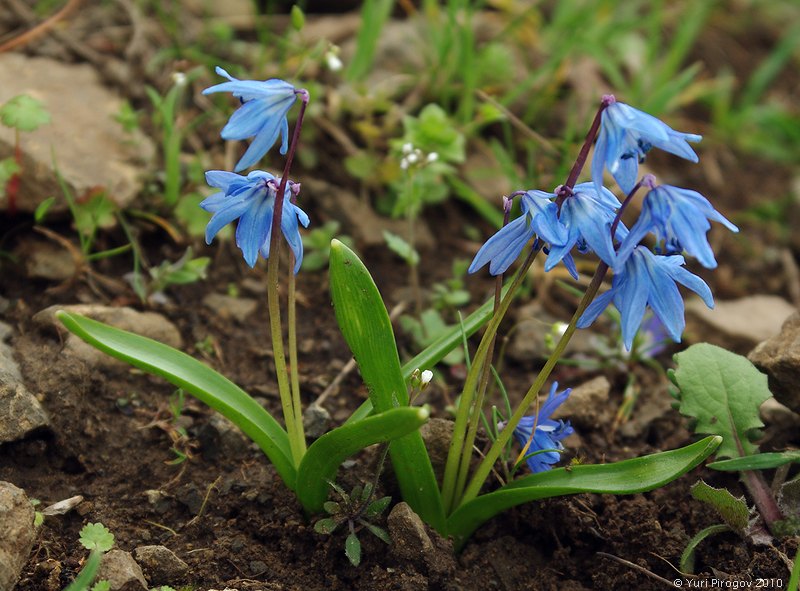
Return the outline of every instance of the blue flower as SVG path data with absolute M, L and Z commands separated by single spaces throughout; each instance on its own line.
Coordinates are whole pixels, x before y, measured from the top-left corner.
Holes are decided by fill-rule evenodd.
M 607 168 L 623 191 L 627 194 L 634 188 L 637 179 L 639 163 L 643 162 L 648 151 L 655 147 L 697 163 L 698 157 L 687 142 L 699 142 L 703 137 L 699 135 L 677 132 L 655 117 L 633 108 L 626 104 L 617 102 L 612 95 L 608 95 L 603 99 L 608 105 L 603 111 L 601 117 L 601 125 L 596 144 L 591 168 L 592 178 L 599 191 L 603 183 L 603 168 Z
M 587 308 L 577 323 L 578 329 L 590 326 L 612 300 L 621 316 L 623 342 L 629 351 L 632 346 L 633 340 L 645 314 L 645 308 L 649 305 L 662 324 L 673 341 L 680 342 L 685 325 L 684 304 L 676 283 L 684 285 L 699 295 L 710 309 L 714 306 L 712 293 L 706 283 L 683 267 L 684 259 L 681 255 L 659 256 L 654 254 L 644 246 L 636 246 L 621 271 L 615 272 L 611 289 L 596 298 Z
M 533 473 L 548 471 L 552 466 L 560 460 L 560 455 L 559 451 L 564 449 L 561 440 L 572 434 L 574 430 L 569 421 L 555 420 L 549 418 L 555 411 L 568 397 L 571 391 L 569 388 L 557 394 L 557 382 L 552 385 L 546 401 L 540 408 L 536 416 L 526 416 L 522 418 L 513 433 L 518 442 L 522 446 L 524 455 L 528 456 L 526 462 Z
M 640 216 L 619 248 L 617 264 L 621 266 L 648 232 L 653 232 L 657 240 L 664 243 L 663 251 L 667 253 L 679 253 L 683 251 L 696 258 L 706 268 L 715 268 L 717 264 L 706 236 L 711 226 L 709 220 L 720 222 L 733 232 L 738 232 L 738 228 L 718 212 L 705 197 L 696 191 L 665 185 L 661 185 L 653 188 L 645 197 Z
M 268 259 L 269 255 L 273 211 L 280 180 L 267 172 L 253 171 L 246 176 L 224 171 L 207 171 L 206 180 L 209 185 L 222 190 L 203 200 L 199 206 L 213 214 L 206 228 L 206 243 L 210 244 L 219 231 L 230 222 L 239 219 L 236 231 L 236 242 L 248 264 L 252 269 L 260 253 L 263 258 Z M 299 231 L 298 221 L 306 228 L 310 219 L 302 210 L 291 202 L 291 198 L 299 191 L 299 185 L 288 180 L 284 195 L 280 225 L 284 236 L 295 256 L 294 272 L 298 273 L 303 257 L 303 247 Z
M 549 271 L 563 259 L 568 269 L 574 269 L 569 252 L 577 245 L 579 252 L 584 253 L 591 249 L 605 262 L 610 266 L 614 265 L 616 256 L 610 230 L 620 202 L 608 189 L 601 187 L 598 191 L 593 183 L 587 182 L 575 186 L 572 193 L 562 203 L 559 219 L 567 228 L 567 239 L 559 244 L 551 244 L 544 270 Z M 616 229 L 616 238 L 623 239 L 627 234 L 627 230 L 621 222 Z
M 517 258 L 522 250 L 534 235 L 538 235 L 542 240 L 554 244 L 563 243 L 567 238 L 566 228 L 558 221 L 557 206 L 554 201 L 555 194 L 532 190 L 523 194 L 521 198 L 522 215 L 503 227 L 486 242 L 477 253 L 468 270 L 472 274 L 488 263 L 490 274 L 497 275 L 505 272 Z
M 223 69 L 217 66 L 216 73 L 227 78 L 229 82 L 220 83 L 204 90 L 203 94 L 222 92 L 230 92 L 242 102 L 242 106 L 234 113 L 221 132 L 222 138 L 228 140 L 241 140 L 255 136 L 255 138 L 235 167 L 235 171 L 239 172 L 257 163 L 275 143 L 280 134 L 282 138 L 280 154 L 286 154 L 288 147 L 288 123 L 286 115 L 297 99 L 297 92 L 294 86 L 282 80 L 274 79 L 263 81 L 242 81 L 231 76 Z

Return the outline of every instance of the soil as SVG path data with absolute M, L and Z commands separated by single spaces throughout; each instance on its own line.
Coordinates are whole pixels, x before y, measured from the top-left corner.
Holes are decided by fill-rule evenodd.
M 21 591 L 59 591 L 75 578 L 87 554 L 78 542 L 78 532 L 87 522 L 101 522 L 115 534 L 117 547 L 130 551 L 142 545 L 166 545 L 190 566 L 186 577 L 157 583 L 196 589 L 279 590 L 496 590 L 665 589 L 681 576 L 676 567 L 690 537 L 719 520 L 708 507 L 690 497 L 689 486 L 701 479 L 741 496 L 745 492 L 735 477 L 701 467 L 659 490 L 625 497 L 586 494 L 531 503 L 506 512 L 480 527 L 459 555 L 448 554 L 446 541 L 434 539 L 437 556 L 402 556 L 373 536 L 362 535 L 364 561 L 356 569 L 345 558 L 342 536 L 320 536 L 262 454 L 242 438 L 219 427 L 211 410 L 188 398 L 178 423 L 189 436 L 178 441 L 168 404 L 174 389 L 163 381 L 122 366 L 96 368 L 62 354 L 62 335 L 34 324 L 31 315 L 51 305 L 89 302 L 142 307 L 130 290 L 111 291 L 84 277 L 64 286 L 27 277 L 22 265 L 3 261 L 1 319 L 15 328 L 11 342 L 29 390 L 39 395 L 51 418 L 51 427 L 0 447 L 0 479 L 12 482 L 45 505 L 80 494 L 86 499 L 74 511 L 45 520 L 16 590 Z M 169 288 L 169 302 L 146 307 L 165 315 L 181 332 L 188 353 L 202 359 L 249 392 L 277 416 L 279 405 L 266 329 L 268 310 L 259 286 L 267 279 L 262 264 L 250 271 L 229 242 L 195 249 L 212 257 L 208 279 L 194 285 Z M 298 274 L 300 375 L 304 404 L 314 401 L 351 357 L 335 325 L 325 272 Z M 709 538 L 698 546 L 695 571 L 701 579 L 788 581 L 787 559 L 798 551 L 796 539 L 777 540 L 773 546 L 757 546 L 731 532 Z M 789 296 L 791 280 L 777 263 L 761 256 L 773 238 L 769 227 L 754 225 L 747 244 L 720 236 L 720 268 L 706 277 L 718 298 L 732 298 L 756 292 Z M 586 463 L 608 462 L 679 447 L 693 441 L 684 419 L 674 410 L 646 425 L 636 438 L 610 433 L 610 425 L 584 426 L 568 455 Z M 435 221 L 436 246 L 423 252 L 420 274 L 427 285 L 449 278 L 451 260 L 472 256 L 476 245 L 465 239 L 462 227 L 472 224 L 489 231 L 465 206 L 450 203 L 426 210 L 425 219 Z M 745 189 L 790 178 L 791 171 L 766 162 L 774 174 L 764 176 L 755 165 L 744 169 L 720 147 L 717 161 L 724 179 L 742 190 L 720 196 L 717 207 L 729 212 L 752 205 Z M 364 248 L 362 254 L 390 308 L 407 296 L 405 270 L 396 258 L 381 248 Z M 232 284 L 241 294 L 259 299 L 259 306 L 244 323 L 224 318 L 201 302 L 206 292 L 226 292 Z M 337 425 L 367 397 L 356 371 L 351 373 L 326 405 Z M 151 261 L 176 260 L 184 250 L 151 226 L 141 226 L 138 233 Z M 446 409 L 464 376 L 458 367 L 446 371 L 447 391 L 438 386 L 426 397 L 435 418 L 449 418 Z M 339 480 L 346 487 L 371 480 L 376 455 L 369 449 L 340 470 Z M 3 249 L 10 250 L 33 233 L 31 218 L 20 215 L 2 221 Z M 526 389 L 539 364 L 507 362 L 507 384 L 512 394 Z M 570 303 L 558 288 L 531 286 L 531 294 L 566 319 Z M 121 282 L 132 261 L 119 257 L 96 262 L 94 272 Z M 797 435 L 768 425 L 764 438 L 776 445 L 798 446 Z M 565 385 L 579 385 L 596 374 L 567 368 L 555 376 Z M 466 281 L 476 303 L 493 289 L 490 280 L 477 276 Z M 609 370 L 613 410 L 621 404 L 624 376 Z M 639 403 L 664 394 L 663 383 L 650 376 Z M 400 501 L 389 474 L 381 479 L 380 492 Z M 73 237 L 67 220 L 53 220 L 51 230 Z M 699 174 L 685 182 L 703 191 L 709 177 Z M 416 347 L 398 330 L 402 352 L 409 353 Z M 112 244 L 123 238 L 117 229 L 103 236 Z M 303 204 L 316 224 L 313 196 Z M 176 444 L 189 456 L 174 464 Z M 668 352 L 658 360 L 670 364 Z

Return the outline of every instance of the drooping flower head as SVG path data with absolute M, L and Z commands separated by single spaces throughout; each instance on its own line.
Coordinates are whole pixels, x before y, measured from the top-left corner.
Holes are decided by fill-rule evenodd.
M 550 270 L 563 260 L 572 273 L 575 264 L 571 262 L 570 252 L 575 245 L 582 254 L 592 250 L 608 265 L 613 267 L 616 257 L 610 230 L 620 204 L 619 200 L 605 186 L 598 189 L 591 181 L 576 185 L 569 196 L 565 198 L 562 204 L 559 220 L 567 229 L 567 239 L 560 244 L 551 244 L 545 266 L 545 272 Z M 622 239 L 628 234 L 624 224 L 620 223 L 616 230 L 616 239 Z
M 717 264 L 706 236 L 711 226 L 709 220 L 713 220 L 723 224 L 731 231 L 738 232 L 738 228 L 718 212 L 705 197 L 696 191 L 665 185 L 653 186 L 645 197 L 640 216 L 621 245 L 618 254 L 617 265 L 623 265 L 638 244 L 649 232 L 653 232 L 658 242 L 663 244 L 661 251 L 667 254 L 676 254 L 684 251 L 695 258 L 706 268 L 715 268 Z
M 218 232 L 227 224 L 237 219 L 236 242 L 249 266 L 254 267 L 259 254 L 265 259 L 269 258 L 270 243 L 273 212 L 280 179 L 264 171 L 252 171 L 246 176 L 224 171 L 206 171 L 206 180 L 209 185 L 222 190 L 201 202 L 200 206 L 213 214 L 206 228 L 206 243 L 210 244 Z M 303 249 L 298 222 L 307 228 L 309 217 L 291 201 L 299 191 L 299 184 L 288 181 L 285 189 L 280 223 L 282 232 L 295 257 L 294 273 L 298 273 L 303 257 Z
M 703 137 L 699 135 L 677 132 L 658 119 L 626 104 L 617 102 L 613 95 L 606 95 L 603 99 L 607 105 L 602 114 L 600 127 L 591 168 L 593 182 L 599 191 L 603 183 L 603 169 L 607 168 L 623 191 L 627 194 L 633 189 L 637 180 L 639 163 L 643 162 L 649 150 L 655 147 L 694 162 L 698 162 L 698 157 L 687 142 L 699 142 Z
M 286 115 L 297 99 L 299 91 L 289 83 L 279 79 L 271 79 L 264 81 L 239 80 L 231 76 L 222 67 L 217 67 L 216 72 L 230 81 L 221 83 L 204 90 L 205 95 L 220 92 L 230 92 L 243 103 L 231 117 L 220 133 L 222 138 L 228 140 L 241 140 L 256 136 L 255 138 L 235 167 L 237 173 L 257 163 L 274 144 L 280 135 L 282 140 L 280 152 L 286 154 L 288 147 L 288 123 Z
M 657 256 L 644 246 L 636 246 L 621 270 L 615 271 L 611 289 L 596 298 L 586 309 L 577 324 L 578 328 L 588 328 L 612 300 L 621 316 L 623 342 L 627 349 L 631 349 L 634 337 L 642 321 L 647 305 L 651 308 L 673 340 L 679 343 L 685 325 L 683 300 L 676 283 L 684 285 L 699 295 L 710 309 L 714 306 L 713 297 L 709 287 L 704 281 L 684 268 L 684 259 L 681 255 Z
M 557 394 L 557 381 L 552 386 L 547 398 L 536 415 L 526 416 L 521 419 L 513 434 L 523 449 L 527 464 L 532 472 L 536 473 L 550 470 L 554 464 L 560 460 L 560 451 L 565 449 L 560 441 L 572 434 L 574 430 L 569 421 L 555 420 L 550 417 L 555 411 L 568 397 L 571 391 L 569 388 Z
M 557 207 L 554 201 L 555 194 L 534 190 L 524 192 L 520 200 L 522 215 L 503 227 L 486 242 L 477 253 L 468 270 L 469 273 L 474 273 L 488 263 L 490 274 L 497 275 L 505 272 L 517 258 L 527 243 L 536 235 L 543 241 L 552 244 L 562 244 L 567 238 L 566 228 L 558 220 Z

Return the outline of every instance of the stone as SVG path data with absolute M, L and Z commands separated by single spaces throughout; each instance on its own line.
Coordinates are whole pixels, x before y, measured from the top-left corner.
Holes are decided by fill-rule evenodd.
M 111 586 L 111 591 L 138 591 L 142 589 L 149 589 L 142 570 L 130 553 L 119 549 L 113 549 L 102 557 L 101 563 L 95 580 L 108 580 Z
M 20 53 L 7 52 L 0 55 L 0 105 L 17 95 L 26 94 L 44 103 L 51 116 L 51 122 L 34 131 L 19 134 L 23 157 L 20 189 L 17 198 L 17 207 L 20 211 L 33 212 L 38 204 L 52 195 L 57 199 L 51 211 L 67 211 L 67 204 L 55 174 L 54 164 L 75 198 L 79 200 L 101 189 L 120 207 L 128 206 L 142 188 L 142 174 L 153 161 L 155 150 L 153 143 L 138 129 L 128 136 L 114 119 L 124 105 L 121 98 L 102 85 L 94 67 L 88 64 L 69 64 L 48 58 L 30 57 Z M 0 160 L 13 154 L 15 143 L 15 130 L 0 125 Z M 7 197 L 0 200 L 0 211 L 7 208 Z
M 305 410 L 303 414 L 303 423 L 306 436 L 310 439 L 317 439 L 326 433 L 329 429 L 331 421 L 331 414 L 323 407 L 316 404 L 311 404 Z
M 575 425 L 581 427 L 595 429 L 610 425 L 614 415 L 614 410 L 609 403 L 611 384 L 605 376 L 599 376 L 573 389 L 566 401 L 556 409 L 552 416 L 553 419 L 560 419 L 569 420 Z
M 157 545 L 139 546 L 134 551 L 134 558 L 141 567 L 146 578 L 150 585 L 174 585 L 188 575 L 189 569 L 188 565 L 165 546 Z
M 205 457 L 212 460 L 221 457 L 233 457 L 245 453 L 249 445 L 249 439 L 229 420 L 223 416 L 215 413 L 197 430 L 197 438 L 200 444 L 200 449 Z
M 800 413 L 800 312 L 795 312 L 786 321 L 777 335 L 759 344 L 748 356 L 751 362 L 759 369 L 767 374 L 769 386 L 776 400 L 796 413 Z
M 439 418 L 431 418 L 429 421 L 420 427 L 420 432 L 428 452 L 437 479 L 440 483 L 443 477 L 445 466 L 454 429 L 454 422 L 450 420 Z
M 32 549 L 36 533 L 34 522 L 35 511 L 33 506 L 23 490 L 8 482 L 0 481 L 0 542 L 0 591 L 11 591 L 16 583 Z
M 551 352 L 547 345 L 547 338 L 550 334 L 554 344 L 558 341 L 559 335 L 553 332 L 554 325 L 561 321 L 554 316 L 542 310 L 541 305 L 536 301 L 519 309 L 516 318 L 517 322 L 506 351 L 506 355 L 512 360 L 522 363 L 529 363 L 534 360 L 546 359 Z M 596 341 L 598 337 L 590 331 L 580 330 L 574 333 L 564 353 L 565 357 L 572 357 L 583 354 L 593 354 L 596 350 Z
M 344 224 L 343 233 L 350 234 L 361 247 L 385 246 L 384 230 L 405 238 L 408 234 L 407 220 L 387 218 L 376 213 L 372 207 L 354 194 L 322 180 L 309 178 L 303 180 L 303 191 L 312 194 L 324 214 L 331 218 L 340 220 Z M 414 235 L 416 249 L 422 250 L 434 248 L 436 244 L 431 231 L 424 218 L 420 218 L 415 222 Z
M 27 238 L 23 238 L 14 250 L 15 254 L 24 264 L 27 276 L 33 278 L 38 278 L 56 281 L 63 281 L 71 278 L 77 273 L 77 266 L 72 254 L 62 246 L 49 242 Z
M 427 529 L 420 517 L 404 502 L 399 502 L 392 510 L 387 519 L 387 525 L 392 542 L 391 549 L 392 554 L 401 559 L 417 563 L 421 562 L 430 573 L 441 575 L 454 572 L 456 567 L 452 542 L 445 540 L 435 532 Z
M 0 333 L 4 335 L 0 340 L 0 443 L 9 442 L 23 438 L 33 431 L 37 429 L 49 426 L 49 418 L 38 399 L 28 390 L 23 382 L 19 367 L 13 357 L 12 348 L 4 342 L 5 338 L 11 334 L 11 328 L 4 323 L 0 323 Z
M 258 304 L 256 300 L 248 298 L 236 297 L 215 293 L 210 293 L 203 298 L 203 302 L 206 306 L 214 311 L 222 318 L 226 320 L 234 319 L 242 325 L 246 320 L 256 309 Z
M 797 311 L 795 307 L 781 297 L 769 295 L 755 295 L 728 301 L 717 301 L 714 309 L 710 309 L 698 298 L 691 298 L 686 305 L 686 314 L 687 328 L 684 335 L 688 342 L 706 342 L 720 346 L 734 352 L 745 355 L 761 342 L 779 333 L 782 325 L 788 316 Z
M 76 304 L 74 305 L 54 305 L 34 314 L 33 321 L 39 326 L 45 328 L 54 326 L 61 334 L 66 336 L 66 343 L 63 350 L 64 354 L 81 359 L 91 366 L 100 367 L 128 367 L 125 363 L 117 360 L 101 352 L 66 330 L 56 318 L 55 313 L 60 310 L 85 316 L 104 323 L 150 338 L 177 349 L 182 349 L 183 343 L 179 330 L 162 315 L 154 312 L 142 312 L 126 307 L 114 307 L 91 304 Z

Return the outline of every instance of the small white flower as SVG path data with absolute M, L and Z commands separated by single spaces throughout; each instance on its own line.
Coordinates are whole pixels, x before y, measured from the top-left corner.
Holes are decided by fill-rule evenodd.
M 427 161 L 428 163 L 432 163 L 438 160 L 438 153 L 434 152 L 432 152 L 427 155 Z
M 336 53 L 332 51 L 328 51 L 325 55 L 325 59 L 326 65 L 328 69 L 335 72 L 339 71 L 344 67 L 342 62 Z
M 182 72 L 173 72 L 172 79 L 173 83 L 177 86 L 185 86 L 188 80 L 186 74 Z
M 409 142 L 406 143 L 402 145 L 402 153 L 405 154 L 410 154 L 414 149 L 414 145 Z
M 416 152 L 412 152 L 406 156 L 407 161 L 412 164 L 417 162 L 419 158 L 419 156 Z
M 400 164 L 400 168 L 403 170 L 407 170 L 409 166 L 409 162 L 407 158 L 405 157 L 401 159 Z
M 424 370 L 421 374 L 421 385 L 423 388 L 428 385 L 428 383 L 432 380 L 433 376 L 433 372 L 430 370 Z
M 564 322 L 554 322 L 552 329 L 552 333 L 559 338 L 564 335 L 568 327 L 568 324 Z

